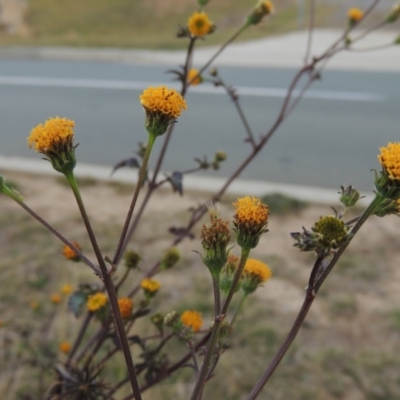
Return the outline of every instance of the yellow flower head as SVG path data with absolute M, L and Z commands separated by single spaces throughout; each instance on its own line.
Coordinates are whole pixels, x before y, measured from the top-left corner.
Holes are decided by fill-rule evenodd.
M 141 285 L 142 288 L 145 292 L 154 294 L 158 291 L 160 287 L 160 283 L 159 282 L 152 279 L 146 278 L 142 280 Z
M 63 173 L 72 171 L 75 166 L 76 162 L 74 151 L 76 146 L 73 145 L 74 129 L 75 121 L 64 118 L 55 117 L 47 120 L 43 125 L 41 124 L 33 128 L 27 140 L 29 148 L 33 148 L 37 151 L 47 156 L 53 167 L 56 170 Z
M 199 75 L 199 71 L 196 69 L 191 69 L 188 71 L 187 80 L 188 84 L 193 85 L 197 85 L 202 83 L 203 81 L 203 79 L 201 75 Z
M 201 37 L 206 35 L 210 33 L 214 30 L 214 26 L 205 12 L 194 12 L 190 17 L 187 24 L 187 27 L 190 33 L 194 37 Z
M 235 219 L 238 224 L 246 224 L 248 223 L 262 225 L 266 224 L 268 219 L 269 213 L 269 209 L 267 205 L 262 204 L 260 199 L 253 197 L 245 196 L 247 197 L 239 198 L 234 204 L 236 211 Z
M 272 275 L 270 268 L 265 264 L 258 260 L 254 259 L 248 259 L 246 262 L 245 267 L 242 274 L 242 281 L 241 286 L 243 290 L 247 295 L 255 291 L 260 284 L 270 279 Z
M 268 266 L 264 263 L 258 260 L 254 259 L 248 259 L 246 262 L 245 267 L 243 273 L 245 275 L 253 277 L 261 283 L 266 281 L 270 279 L 272 276 L 272 272 Z
M 194 332 L 198 332 L 200 329 L 203 323 L 202 315 L 198 312 L 193 310 L 187 310 L 181 314 L 181 320 L 184 325 L 191 328 Z
M 383 168 L 390 179 L 395 180 L 400 180 L 400 142 L 393 143 L 389 143 L 386 147 L 380 147 L 380 155 L 378 155 L 378 159 Z
M 61 291 L 64 295 L 68 295 L 71 294 L 73 289 L 71 285 L 67 284 L 66 284 L 62 286 Z
M 150 87 L 144 90 L 140 97 L 140 101 L 146 113 L 146 128 L 149 133 L 158 136 L 163 134 L 171 123 L 175 122 L 177 118 L 181 115 L 181 112 L 187 108 L 186 100 L 174 89 L 169 89 L 165 86 L 161 86 L 159 87 Z
M 127 318 L 131 316 L 132 314 L 133 307 L 133 303 L 131 299 L 129 298 L 119 298 L 118 301 L 119 308 L 122 318 Z
M 358 22 L 363 18 L 364 14 L 364 13 L 361 9 L 357 8 L 350 8 L 347 14 L 350 21 L 353 24 Z
M 247 25 L 257 25 L 266 15 L 273 14 L 274 11 L 274 7 L 271 1 L 259 1 L 248 16 L 247 17 Z
M 73 249 L 66 245 L 64 245 L 63 250 L 63 255 L 65 259 L 77 262 L 79 262 L 81 259 L 80 255 L 76 253 Z M 72 242 L 73 245 L 79 250 L 81 250 L 81 247 L 78 242 Z
M 61 303 L 62 299 L 61 295 L 59 294 L 52 294 L 50 299 L 53 304 L 57 304 Z
M 60 343 L 59 348 L 60 351 L 65 354 L 68 354 L 71 348 L 71 346 L 69 342 L 64 341 Z
M 89 295 L 87 302 L 87 309 L 90 311 L 94 312 L 99 310 L 103 308 L 107 303 L 108 300 L 107 295 L 101 292 L 98 292 L 93 295 Z
M 73 129 L 75 124 L 74 121 L 64 118 L 55 117 L 47 120 L 44 125 L 40 124 L 34 128 L 32 130 L 27 140 L 29 148 L 35 148 L 37 152 L 45 153 L 49 150 L 53 150 L 57 148 L 59 144 L 73 139 L 74 133 Z
M 267 232 L 267 226 L 269 214 L 269 207 L 261 202 L 258 198 L 246 196 L 247 197 L 239 198 L 234 204 L 236 211 L 234 218 L 234 225 L 238 235 L 238 244 L 242 247 L 254 248 L 258 243 L 259 238 L 262 233 Z

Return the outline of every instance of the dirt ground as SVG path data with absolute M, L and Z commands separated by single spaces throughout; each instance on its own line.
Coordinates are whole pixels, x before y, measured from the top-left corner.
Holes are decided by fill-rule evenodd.
M 321 353 L 331 346 L 353 354 L 362 378 L 344 379 L 340 396 L 332 395 L 334 389 L 318 392 L 316 399 L 332 399 L 336 398 L 354 400 L 380 397 L 365 397 L 368 393 L 376 391 L 376 382 L 366 379 L 368 366 L 360 361 L 365 353 L 372 350 L 381 357 L 394 356 L 399 348 L 400 328 L 396 318 L 400 309 L 400 264 L 399 219 L 393 216 L 383 218 L 371 217 L 353 240 L 348 250 L 324 285 L 307 318 L 305 328 L 301 331 L 298 339 L 303 352 L 307 351 L 318 360 Z M 310 228 L 320 216 L 331 214 L 330 207 L 310 204 L 302 210 L 277 216 L 271 209 L 268 234 L 264 234 L 251 256 L 267 263 L 273 271 L 273 278 L 255 293 L 258 306 L 267 308 L 280 326 L 279 333 L 287 332 L 301 305 L 304 295 L 304 290 L 314 257 L 308 253 L 301 253 L 295 248 L 289 233 L 301 230 L 302 226 Z M 181 197 L 165 187 L 149 203 L 138 231 L 131 241 L 129 248 L 139 249 L 143 257 L 142 271 L 151 267 L 171 244 L 174 237 L 168 231 L 171 226 L 182 227 L 190 214 L 190 209 L 207 200 L 208 193 L 190 192 Z M 59 178 L 8 172 L 3 175 L 13 184 L 24 197 L 28 205 L 72 240 L 83 241 L 83 249 L 90 249 L 70 190 Z M 134 189 L 128 185 L 99 183 L 91 180 L 81 180 L 81 191 L 95 230 L 99 235 L 99 240 L 107 255 L 111 256 Z M 194 231 L 196 238 L 182 242 L 178 247 L 182 255 L 181 266 L 160 275 L 159 279 L 166 291 L 166 300 L 173 303 L 179 299 L 199 291 L 199 285 L 209 284 L 208 273 L 194 250 L 201 252 L 198 225 Z M 1 196 L 0 257 L 4 260 L 11 257 L 10 251 L 15 240 L 23 240 L 23 232 L 18 236 L 11 235 L 7 219 L 16 214 L 24 214 L 20 207 L 5 196 Z M 57 276 L 58 280 L 69 279 L 70 284 L 78 284 L 82 278 L 96 280 L 90 270 L 84 273 L 70 266 Z M 234 211 L 232 204 L 234 198 L 228 195 L 218 206 L 220 214 L 231 221 Z M 394 397 L 400 393 L 400 386 L 386 377 L 381 384 L 389 387 Z M 8 320 L 15 312 L 7 307 L 1 307 L 1 320 Z M 0 265 L 0 281 L 6 285 L 10 274 Z M 208 286 L 205 299 L 204 287 L 201 293 L 202 302 L 211 302 L 211 291 Z M 52 238 L 49 244 L 56 249 L 62 246 Z M 19 264 L 15 269 L 23 274 L 24 266 Z M 237 245 L 232 252 L 238 254 Z M 94 256 L 88 251 L 88 257 Z

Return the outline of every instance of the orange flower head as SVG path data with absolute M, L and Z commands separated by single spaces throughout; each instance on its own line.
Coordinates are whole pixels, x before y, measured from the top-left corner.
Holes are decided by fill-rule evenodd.
M 71 348 L 71 346 L 69 342 L 65 341 L 64 341 L 60 343 L 59 348 L 60 351 L 65 354 L 68 354 Z
M 63 250 L 63 255 L 65 259 L 76 262 L 79 262 L 81 259 L 80 255 L 73 250 L 73 249 L 66 245 L 64 245 Z M 78 242 L 72 242 L 73 245 L 80 251 L 81 251 L 81 248 Z
M 53 304 L 57 304 L 61 303 L 62 299 L 61 295 L 59 294 L 52 294 L 51 297 L 51 301 Z
M 187 310 L 181 314 L 181 320 L 184 325 L 191 328 L 194 332 L 198 332 L 200 329 L 203 323 L 202 315 L 198 312 L 193 310 Z
M 131 299 L 129 298 L 119 298 L 118 301 L 119 308 L 122 318 L 127 318 L 131 316 L 132 314 L 133 307 L 133 303 Z

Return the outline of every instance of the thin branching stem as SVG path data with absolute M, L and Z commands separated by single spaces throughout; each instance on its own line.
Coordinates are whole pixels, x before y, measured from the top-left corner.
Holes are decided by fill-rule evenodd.
M 72 172 L 65 175 L 73 192 L 90 240 L 98 262 L 102 273 L 102 277 L 109 299 L 113 314 L 114 321 L 117 329 L 120 341 L 126 364 L 128 369 L 131 386 L 136 400 L 141 400 L 141 395 L 131 354 L 123 322 L 120 311 L 114 284 L 107 268 L 93 230 L 82 198 L 75 177 Z

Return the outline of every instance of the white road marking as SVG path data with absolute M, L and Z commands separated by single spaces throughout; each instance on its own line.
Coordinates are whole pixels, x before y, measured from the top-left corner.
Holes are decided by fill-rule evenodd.
M 142 90 L 150 86 L 154 86 L 167 85 L 172 88 L 179 89 L 179 85 L 175 83 L 157 82 L 151 82 L 120 80 L 90 79 L 60 78 L 31 77 L 21 76 L 0 76 L 0 85 L 52 87 L 77 88 L 120 90 Z M 308 99 L 333 100 L 360 102 L 384 102 L 388 98 L 382 94 L 363 92 L 337 91 L 323 90 L 309 90 L 305 93 L 304 97 Z M 241 86 L 236 86 L 237 92 L 239 96 L 249 96 L 279 98 L 284 98 L 287 93 L 287 89 L 283 88 L 276 88 Z M 225 90 L 220 87 L 215 87 L 210 84 L 203 84 L 203 85 L 190 88 L 190 92 L 206 94 L 225 94 Z M 298 95 L 298 91 L 294 91 L 294 96 Z

